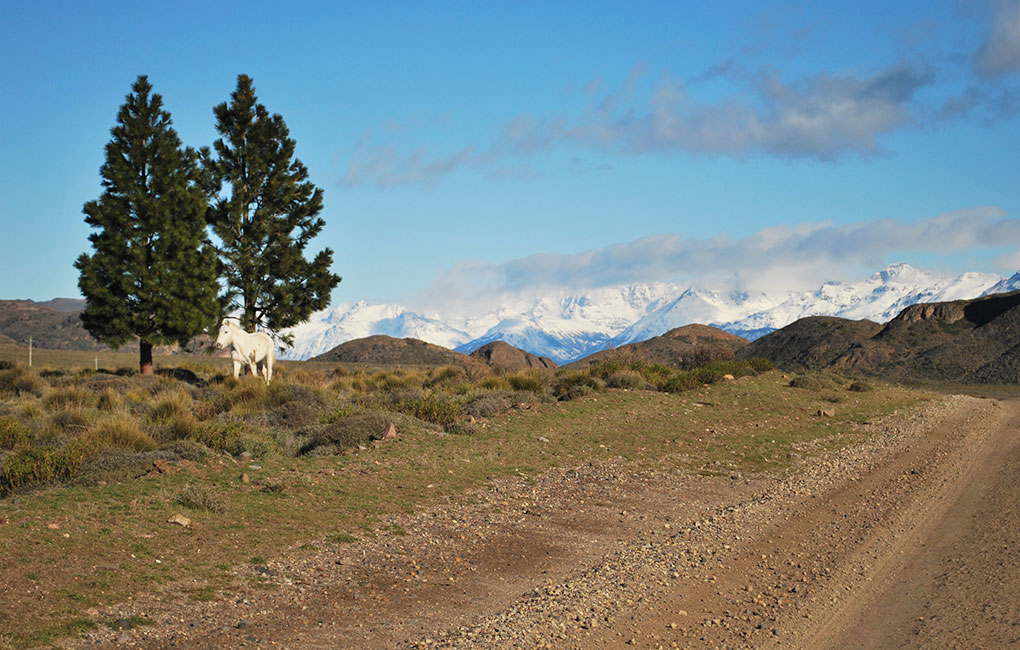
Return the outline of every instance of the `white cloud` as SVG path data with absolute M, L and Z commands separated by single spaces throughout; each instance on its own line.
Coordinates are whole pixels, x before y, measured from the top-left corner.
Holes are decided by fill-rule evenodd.
M 1020 244 L 1020 219 L 1009 218 L 997 207 L 980 207 L 952 212 L 913 222 L 878 220 L 837 226 L 829 222 L 799 224 L 794 226 L 767 228 L 744 237 L 734 238 L 724 234 L 706 239 L 695 239 L 676 234 L 658 235 L 577 254 L 542 253 L 499 264 L 476 261 L 455 266 L 437 277 L 431 290 L 421 297 L 421 303 L 446 304 L 452 299 L 464 301 L 495 300 L 508 293 L 535 292 L 551 288 L 584 289 L 638 282 L 677 280 L 712 286 L 736 282 L 745 289 L 782 290 L 817 286 L 818 281 L 845 278 L 882 263 L 886 257 L 913 252 L 942 254 Z
M 699 82 L 711 78 L 726 77 L 744 87 L 742 91 L 715 102 L 701 101 L 686 84 L 665 79 L 654 88 L 644 111 L 624 101 L 634 95 L 636 73 L 632 73 L 620 91 L 592 104 L 575 118 L 519 116 L 506 125 L 501 138 L 508 149 L 523 153 L 548 149 L 563 141 L 626 153 L 673 152 L 740 157 L 759 154 L 788 158 L 812 158 L 833 161 L 849 154 L 873 155 L 881 151 L 879 138 L 910 123 L 912 116 L 910 105 L 917 91 L 933 82 L 931 71 L 905 66 L 895 66 L 864 77 L 848 74 L 818 74 L 791 83 L 770 69 L 752 75 L 728 61 L 695 78 Z

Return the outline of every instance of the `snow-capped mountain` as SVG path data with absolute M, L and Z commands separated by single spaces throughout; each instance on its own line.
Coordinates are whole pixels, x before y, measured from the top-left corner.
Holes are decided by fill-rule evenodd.
M 941 276 L 900 263 L 891 265 L 861 282 L 853 283 L 826 282 L 818 290 L 810 292 L 793 292 L 782 302 L 768 309 L 744 315 L 737 319 L 715 323 L 720 328 L 752 339 L 785 326 L 801 318 L 820 315 L 840 317 L 855 320 L 866 319 L 878 322 L 889 321 L 906 307 L 919 302 L 937 302 L 976 297 L 1001 279 L 999 275 L 969 272 L 953 277 Z
M 1018 290 L 1020 290 L 1020 271 L 1008 278 L 1004 278 L 990 288 L 985 291 L 982 295 L 988 295 L 998 293 L 1003 293 Z
M 342 303 L 332 309 L 314 314 L 310 321 L 290 331 L 295 335 L 295 347 L 285 353 L 285 358 L 308 359 L 347 341 L 381 333 L 398 338 L 415 338 L 467 353 L 497 339 L 538 355 L 549 357 L 562 364 L 608 347 L 644 340 L 690 323 L 709 324 L 751 340 L 807 316 L 827 315 L 887 322 L 910 304 L 979 297 L 991 293 L 1020 289 L 1020 272 L 1007 280 L 996 274 L 975 273 L 947 276 L 913 268 L 903 263 L 891 265 L 863 281 L 851 283 L 826 282 L 816 290 L 772 295 L 717 291 L 673 283 L 647 283 L 595 289 L 576 293 L 560 291 L 541 296 L 505 296 L 498 308 L 481 313 L 424 315 L 397 304 Z
M 413 312 L 400 305 L 390 304 L 371 304 L 361 301 L 354 303 L 341 303 L 331 309 L 315 313 L 309 321 L 289 330 L 294 336 L 294 346 L 283 356 L 293 359 L 306 359 L 327 351 L 343 342 L 378 334 L 382 334 L 398 338 L 415 338 L 453 349 L 471 339 L 468 334 L 436 319 Z

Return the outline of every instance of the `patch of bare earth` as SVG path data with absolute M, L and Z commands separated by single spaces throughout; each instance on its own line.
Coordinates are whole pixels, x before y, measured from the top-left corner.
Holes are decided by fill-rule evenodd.
M 255 647 L 328 648 L 517 648 L 1006 647 L 1020 639 L 1020 581 L 1015 580 L 1020 550 L 1020 482 L 1020 404 L 955 396 L 870 425 L 867 443 L 814 458 L 789 477 L 703 477 L 637 468 L 623 459 L 548 473 L 534 481 L 505 481 L 422 515 L 393 517 L 380 524 L 386 533 L 349 542 L 318 540 L 265 563 L 239 569 L 233 584 L 215 586 L 216 599 L 193 601 L 178 585 L 99 613 L 106 618 L 146 617 L 155 624 L 116 631 L 103 629 L 67 644 L 72 647 L 214 648 Z

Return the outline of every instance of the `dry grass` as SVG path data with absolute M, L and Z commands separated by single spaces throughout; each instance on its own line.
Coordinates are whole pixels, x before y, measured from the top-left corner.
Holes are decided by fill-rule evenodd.
M 19 505 L 5 512 L 5 563 L 0 563 L 0 579 L 9 589 L 0 596 L 0 630 L 17 647 L 38 645 L 45 634 L 62 635 L 81 612 L 60 595 L 72 590 L 100 605 L 124 601 L 156 581 L 218 579 L 225 568 L 337 530 L 370 530 L 379 515 L 417 509 L 502 476 L 535 474 L 552 467 L 621 457 L 644 463 L 703 472 L 784 470 L 809 440 L 833 445 L 849 436 L 854 422 L 919 399 L 917 394 L 880 385 L 866 394 L 838 388 L 841 401 L 835 418 L 802 417 L 827 404 L 821 391 L 789 389 L 776 373 L 692 388 L 694 392 L 669 394 L 664 387 L 692 376 L 664 367 L 625 365 L 582 373 L 521 373 L 472 379 L 455 368 L 357 370 L 294 366 L 269 388 L 253 377 L 235 381 L 214 364 L 188 367 L 199 383 L 168 376 L 110 378 L 69 374 L 37 378 L 39 395 L 4 393 L 0 429 L 10 424 L 12 447 L 0 464 L 0 495 L 19 494 Z M 203 535 L 151 535 L 178 508 L 189 508 Z M 258 459 L 257 483 L 241 484 L 238 465 L 221 455 L 224 450 L 236 458 L 246 451 Z M 174 471 L 145 480 L 130 479 L 154 457 L 170 459 Z M 75 554 L 68 554 L 59 537 L 39 522 L 53 522 L 74 533 Z M 48 590 L 36 600 L 24 599 L 27 572 L 35 574 Z M 95 567 L 119 566 L 102 574 L 103 587 L 85 585 L 73 576 L 96 575 Z M 376 447 L 371 444 L 393 422 L 400 438 Z M 309 425 L 290 426 L 280 414 L 314 416 Z M 589 395 L 551 405 L 557 386 L 563 396 L 591 391 Z M 98 472 L 90 481 L 75 481 L 85 470 Z M 111 481 L 100 473 L 130 468 Z M 137 565 L 120 562 L 131 555 L 143 559 Z M 161 558 L 158 571 L 145 558 Z M 467 414 L 481 421 L 465 425 Z

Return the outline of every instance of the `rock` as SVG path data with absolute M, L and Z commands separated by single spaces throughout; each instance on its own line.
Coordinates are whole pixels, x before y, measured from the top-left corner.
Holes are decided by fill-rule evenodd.
M 98 609 L 93 607 L 86 610 L 85 614 L 91 618 L 95 618 L 99 617 L 100 613 Z
M 153 468 L 154 472 L 160 474 L 169 473 L 171 468 L 170 464 L 167 460 L 163 459 L 154 459 L 153 462 Z
M 734 375 L 727 373 L 728 374 L 724 374 L 722 378 L 725 380 L 733 380 L 735 379 Z
M 250 478 L 248 474 L 246 473 L 242 473 L 239 478 L 239 479 L 242 484 L 246 484 L 250 483 Z
M 243 460 L 248 461 L 246 460 L 251 460 L 254 456 L 248 451 L 243 451 L 240 455 L 239 457 Z
M 538 439 L 539 442 L 547 443 L 551 441 L 547 438 L 543 436 L 540 436 Z
M 49 523 L 48 525 L 47 523 L 47 528 L 56 530 L 60 528 L 60 525 L 56 523 Z
M 385 431 L 380 439 L 383 440 L 392 440 L 398 438 L 398 435 L 395 426 L 392 422 L 389 422 Z
M 175 524 L 179 525 L 183 527 L 188 527 L 192 521 L 190 519 L 180 514 L 175 514 L 167 520 L 167 523 Z
M 835 416 L 835 409 L 818 409 L 817 414 L 818 417 L 830 417 L 830 418 Z

